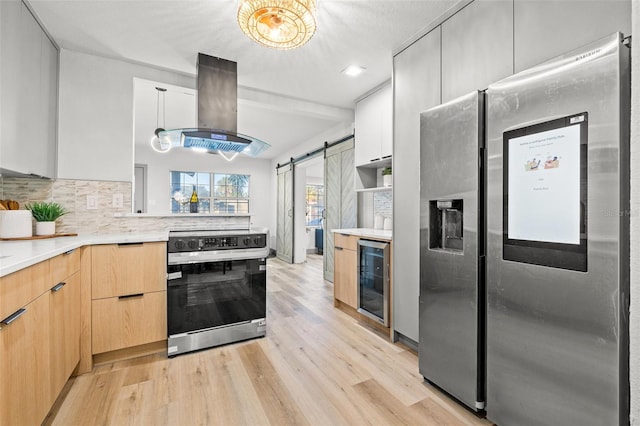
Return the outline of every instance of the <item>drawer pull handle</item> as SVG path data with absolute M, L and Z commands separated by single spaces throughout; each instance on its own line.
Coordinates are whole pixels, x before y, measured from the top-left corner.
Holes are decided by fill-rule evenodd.
M 118 246 L 130 246 L 143 245 L 143 242 L 127 242 L 123 243 L 118 243 Z
M 138 293 L 136 294 L 132 294 L 128 295 L 118 296 L 118 299 L 127 299 L 139 297 L 143 297 L 144 295 L 144 293 Z
M 56 292 L 62 289 L 66 284 L 65 282 L 61 282 L 55 285 L 55 286 L 51 288 L 51 292 L 55 293 Z
M 337 246 L 333 247 L 337 250 L 343 251 L 342 250 L 344 249 L 341 247 Z
M 70 250 L 69 250 L 63 253 L 63 255 L 69 255 L 73 253 L 76 249 L 72 249 Z
M 1 321 L 0 320 L 0 325 L 4 325 L 7 326 L 11 323 L 17 319 L 26 312 L 26 308 L 22 308 L 17 311 L 8 317 Z

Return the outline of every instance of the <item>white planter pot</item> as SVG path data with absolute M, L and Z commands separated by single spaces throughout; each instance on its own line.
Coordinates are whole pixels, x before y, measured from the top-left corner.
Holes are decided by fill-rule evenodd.
M 47 235 L 51 235 L 55 234 L 55 221 L 51 221 L 47 222 L 36 222 L 36 235 L 44 236 Z
M 391 187 L 392 185 L 392 175 L 383 175 L 383 186 L 387 187 Z

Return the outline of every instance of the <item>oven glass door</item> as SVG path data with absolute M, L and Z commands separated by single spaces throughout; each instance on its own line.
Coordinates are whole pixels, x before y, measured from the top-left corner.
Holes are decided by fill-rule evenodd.
M 266 259 L 241 260 L 175 265 L 168 265 L 168 287 L 167 291 L 168 307 L 168 333 L 171 335 L 265 318 L 266 304 Z

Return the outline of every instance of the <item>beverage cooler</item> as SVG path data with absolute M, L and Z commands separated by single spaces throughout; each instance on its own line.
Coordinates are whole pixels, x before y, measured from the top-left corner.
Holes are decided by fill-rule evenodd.
M 389 327 L 389 276 L 390 254 L 389 243 L 359 239 L 358 242 L 357 294 L 358 306 L 358 312 L 375 320 L 386 327 Z

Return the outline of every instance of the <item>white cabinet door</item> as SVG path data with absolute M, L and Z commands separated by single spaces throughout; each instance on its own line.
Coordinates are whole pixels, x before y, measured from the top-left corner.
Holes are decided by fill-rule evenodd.
M 58 52 L 56 48 L 43 31 L 41 34 L 40 89 L 39 108 L 38 131 L 42 138 L 38 148 L 37 165 L 37 170 L 33 172 L 42 176 L 55 177 L 55 160 L 57 137 L 57 90 Z
M 440 94 L 441 71 L 440 64 L 440 49 L 441 43 L 440 28 L 432 31 L 394 57 L 395 112 L 394 127 L 394 135 L 396 148 L 393 162 L 396 166 L 393 171 L 394 186 L 393 199 L 395 213 L 393 231 L 393 282 L 402 284 L 393 286 L 393 318 L 394 330 L 417 342 L 419 338 L 418 329 L 420 266 L 420 186 L 420 112 L 441 103 Z
M 391 85 L 389 84 L 365 98 L 361 100 L 356 104 L 355 118 L 355 165 L 360 166 L 368 164 L 374 161 L 379 160 L 392 154 L 392 104 L 393 102 Z
M 380 110 L 381 136 L 380 141 L 381 145 L 380 150 L 380 155 L 382 159 L 392 156 L 393 150 L 393 93 L 391 85 L 390 85 L 380 90 L 379 94 L 380 102 Z
M 46 177 L 54 177 L 55 167 L 56 133 L 55 128 L 57 100 L 57 51 L 23 2 L 8 0 L 1 2 L 2 12 L 1 56 L 2 70 L 2 128 L 0 142 L 0 167 L 5 173 L 34 174 Z
M 380 158 L 380 137 L 379 104 L 376 94 L 377 92 L 361 100 L 356 104 L 355 115 L 355 162 L 356 166 L 367 164 L 372 161 Z

